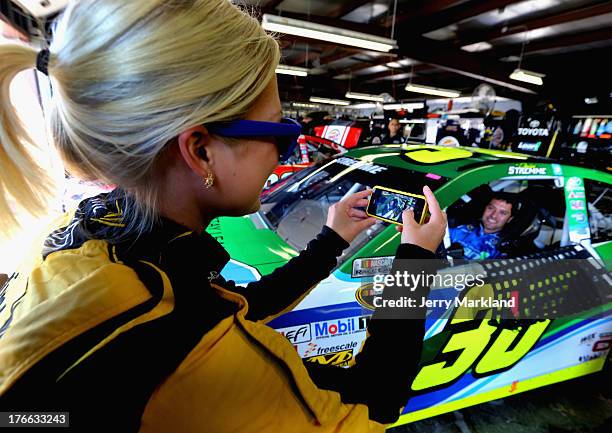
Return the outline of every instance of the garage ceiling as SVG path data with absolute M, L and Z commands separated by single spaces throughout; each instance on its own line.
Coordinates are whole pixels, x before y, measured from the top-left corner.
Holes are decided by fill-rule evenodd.
M 612 1 L 566 0 L 397 0 L 397 9 L 393 20 L 395 0 L 248 0 L 239 2 L 254 6 L 262 13 L 267 13 L 389 37 L 393 33 L 399 48 L 389 53 L 380 53 L 288 35 L 279 35 L 283 56 L 283 63 L 313 69 L 313 74 L 303 77 L 278 75 L 283 100 L 304 101 L 314 95 L 342 98 L 347 90 L 373 94 L 388 93 L 398 99 L 406 99 L 420 96 L 403 90 L 410 80 L 417 84 L 460 90 L 468 96 L 479 83 L 488 82 L 493 85 L 499 95 L 525 100 L 544 99 L 578 99 L 597 95 L 608 98 L 612 89 L 607 61 L 612 60 Z M 523 43 L 525 43 L 522 67 L 546 74 L 544 87 L 535 86 L 509 79 L 509 75 L 516 67 Z

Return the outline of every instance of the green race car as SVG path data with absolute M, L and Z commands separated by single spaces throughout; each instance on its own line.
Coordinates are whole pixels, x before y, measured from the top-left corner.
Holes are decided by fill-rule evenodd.
M 506 271 L 488 286 L 500 296 L 518 296 L 522 306 L 549 306 L 540 298 L 568 287 L 564 282 L 577 275 L 574 270 L 550 276 L 529 271 L 526 263 L 557 262 L 564 258 L 582 258 L 587 264 L 586 277 L 597 280 L 598 302 L 585 305 L 577 314 L 549 316 L 521 327 L 504 327 L 488 320 L 473 320 L 469 327 L 459 326 L 455 310 L 439 315 L 431 310 L 428 317 L 420 369 L 412 385 L 413 394 L 398 423 L 402 424 L 598 371 L 603 368 L 612 340 L 611 294 L 612 244 L 612 175 L 596 170 L 560 164 L 519 154 L 472 148 L 428 146 L 407 144 L 355 149 L 300 172 L 281 183 L 262 200 L 262 208 L 258 213 L 240 218 L 218 218 L 207 229 L 230 253 L 232 259 L 222 273 L 225 278 L 245 285 L 292 259 L 318 233 L 325 222 L 328 207 L 348 194 L 376 185 L 420 195 L 424 184 L 429 185 L 448 215 L 451 228 L 477 221 L 492 192 L 515 194 L 519 205 L 512 219 L 502 231 L 496 246 L 504 258 L 496 263 Z M 368 317 L 372 314 L 372 276 L 389 271 L 400 237 L 394 226 L 381 222 L 359 235 L 339 259 L 337 268 L 289 312 L 268 323 L 287 337 L 306 362 L 344 366 L 349 365 L 365 338 Z M 452 244 L 448 232 L 440 255 L 461 259 L 463 251 Z M 461 295 L 459 288 L 431 291 L 444 298 Z M 532 281 L 526 295 L 512 288 L 528 281 Z

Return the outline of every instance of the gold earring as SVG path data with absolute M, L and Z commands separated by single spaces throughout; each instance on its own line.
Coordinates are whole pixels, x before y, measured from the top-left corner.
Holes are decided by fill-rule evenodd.
M 205 178 L 204 179 L 204 187 L 205 189 L 209 189 L 213 186 L 214 182 L 214 177 L 212 173 L 213 172 L 208 172 Z

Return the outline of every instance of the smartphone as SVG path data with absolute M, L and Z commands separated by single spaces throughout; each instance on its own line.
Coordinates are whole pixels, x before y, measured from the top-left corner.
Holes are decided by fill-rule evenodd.
M 367 215 L 392 223 L 402 225 L 402 212 L 406 209 L 413 209 L 415 220 L 421 225 L 425 218 L 427 210 L 427 202 L 425 196 L 396 190 L 380 186 L 375 186 L 369 200 L 366 210 Z

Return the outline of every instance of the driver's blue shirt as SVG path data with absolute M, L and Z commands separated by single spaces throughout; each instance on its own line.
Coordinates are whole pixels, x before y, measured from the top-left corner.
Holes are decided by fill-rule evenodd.
M 480 224 L 476 225 L 468 224 L 449 229 L 451 243 L 458 243 L 462 245 L 464 250 L 464 258 L 474 260 L 499 258 L 503 255 L 497 248 L 499 240 L 499 232 L 488 234 L 484 232 L 484 227 Z

